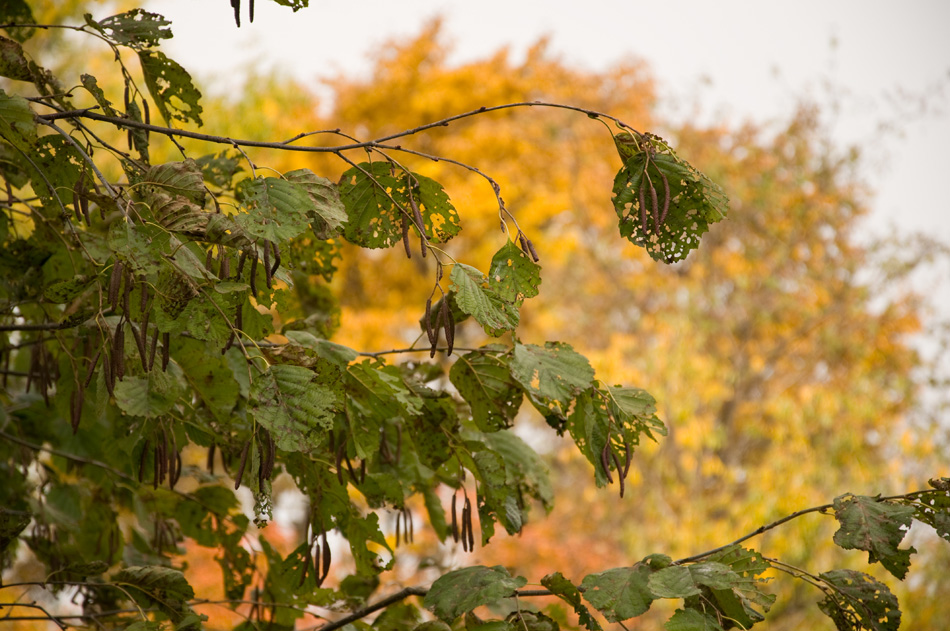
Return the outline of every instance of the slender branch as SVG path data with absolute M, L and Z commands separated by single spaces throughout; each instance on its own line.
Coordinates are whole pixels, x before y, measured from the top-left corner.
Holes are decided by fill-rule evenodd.
M 411 587 L 407 587 L 385 598 L 344 617 L 338 620 L 319 627 L 313 627 L 317 631 L 333 631 L 346 625 L 363 618 L 377 611 L 411 596 L 425 596 L 428 592 L 426 588 Z
M 77 323 L 70 323 L 69 321 L 60 323 L 44 323 L 30 324 L 26 323 L 22 324 L 0 325 L 0 332 L 17 331 L 43 331 L 60 330 L 74 327 L 80 325 Z
M 413 135 L 433 128 L 446 126 L 455 121 L 489 112 L 522 107 L 543 107 L 568 110 L 585 114 L 591 118 L 611 120 L 623 128 L 635 130 L 618 118 L 608 114 L 575 106 L 539 101 L 527 101 L 480 108 L 445 118 L 370 141 L 322 147 L 292 145 L 288 143 L 315 133 L 330 133 L 321 131 L 303 133 L 289 140 L 273 142 L 237 139 L 139 122 L 127 118 L 104 115 L 92 112 L 87 108 L 54 113 L 46 115 L 37 115 L 38 119 L 44 121 L 62 118 L 86 118 L 129 128 L 144 130 L 170 136 L 177 136 L 221 144 L 317 153 L 338 153 L 350 150 L 379 148 L 380 144 L 395 139 Z

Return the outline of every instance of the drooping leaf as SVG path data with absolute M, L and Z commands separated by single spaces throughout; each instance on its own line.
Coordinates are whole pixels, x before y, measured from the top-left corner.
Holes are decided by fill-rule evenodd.
M 767 593 L 762 590 L 769 579 L 758 578 L 772 566 L 760 553 L 734 545 L 707 557 L 708 561 L 718 562 L 727 566 L 738 576 L 729 589 L 711 589 L 710 592 L 719 610 L 727 617 L 748 628 L 764 619 L 764 613 L 768 612 L 776 599 L 776 595 Z
M 411 188 L 414 198 L 419 207 L 423 220 L 426 233 L 432 243 L 445 243 L 461 230 L 460 220 L 457 212 L 441 184 L 432 179 L 417 173 L 412 173 L 409 177 L 414 184 Z M 411 187 L 405 186 L 406 191 Z
M 458 262 L 453 267 L 450 277 L 452 283 L 451 289 L 455 294 L 455 302 L 462 311 L 470 315 L 491 335 L 500 336 L 504 331 L 516 329 L 519 321 L 517 306 L 513 303 L 504 300 L 492 286 L 487 277 L 475 268 Z
M 257 421 L 267 428 L 280 450 L 308 452 L 320 445 L 326 437 L 326 431 L 332 427 L 334 410 L 338 398 L 320 381 L 324 377 L 305 367 L 278 364 L 270 366 L 266 373 L 256 375 L 252 381 L 250 409 Z
M 617 568 L 585 576 L 580 587 L 585 599 L 611 622 L 617 622 L 638 616 L 646 612 L 655 598 L 649 588 L 648 583 L 652 570 L 647 564 L 638 563 L 633 566 Z
M 621 156 L 628 155 L 614 181 L 613 202 L 619 218 L 620 234 L 647 251 L 654 260 L 671 263 L 685 259 L 689 252 L 698 247 L 701 236 L 708 231 L 709 225 L 724 218 L 728 209 L 728 199 L 719 187 L 700 172 L 674 154 L 667 144 L 654 136 L 647 134 L 635 138 L 625 132 L 616 136 L 618 147 L 628 147 L 627 151 L 621 151 Z
M 450 623 L 463 614 L 483 605 L 489 605 L 502 599 L 511 597 L 516 590 L 524 586 L 528 581 L 522 577 L 512 577 L 503 566 L 488 567 L 477 565 L 446 573 L 435 581 L 424 598 L 424 606 L 429 609 L 442 621 Z
M 549 479 L 549 469 L 537 452 L 512 431 L 502 430 L 485 434 L 481 438 L 484 443 L 504 461 L 505 485 L 513 489 L 519 489 L 531 497 L 540 501 L 546 510 L 550 511 L 554 504 L 554 491 Z
M 311 202 L 311 206 L 307 211 L 314 233 L 318 239 L 326 239 L 332 237 L 347 220 L 346 208 L 340 198 L 340 193 L 338 187 L 328 179 L 316 175 L 308 169 L 299 169 L 283 174 L 286 179 L 297 184 L 305 191 Z
M 28 151 L 36 141 L 37 137 L 36 124 L 28 101 L 23 97 L 16 95 L 9 95 L 0 88 L 0 136 L 21 150 Z
M 112 42 L 139 50 L 159 45 L 161 39 L 171 39 L 172 34 L 169 28 L 171 23 L 159 14 L 148 12 L 138 7 L 129 11 L 108 17 L 99 21 L 93 20 L 90 14 L 85 15 L 86 23 Z
M 201 96 L 190 75 L 183 67 L 160 51 L 140 50 L 138 53 L 146 85 L 162 116 L 170 125 L 173 120 L 185 122 L 192 121 L 200 126 L 202 108 L 199 102 Z
M 188 601 L 194 598 L 194 590 L 180 571 L 160 566 L 129 566 L 113 575 L 111 580 L 115 583 L 126 586 L 126 593 L 138 602 L 146 606 L 156 605 L 176 621 L 182 620 L 190 611 Z
M 921 495 L 915 504 L 915 519 L 927 524 L 934 528 L 939 536 L 950 543 L 950 490 L 935 490 Z
M 511 241 L 507 241 L 505 245 L 493 256 L 488 276 L 493 288 L 503 300 L 520 306 L 525 299 L 534 297 L 538 294 L 541 281 L 540 274 L 540 267 L 526 254 Z
M 523 397 L 521 389 L 511 377 L 509 367 L 509 360 L 504 347 L 499 347 L 497 352 L 487 352 L 487 348 L 470 352 L 459 357 L 450 370 L 450 380 L 464 400 L 470 405 L 475 423 L 482 431 L 489 432 L 508 426 L 518 411 Z
M 594 377 L 594 371 L 586 358 L 578 353 L 568 344 L 557 342 L 546 342 L 545 346 L 515 344 L 511 366 L 511 374 L 526 390 L 549 404 L 558 411 L 566 411 L 574 397 L 584 389 L 590 387 Z
M 901 613 L 897 599 L 885 584 L 862 572 L 843 569 L 819 574 L 820 578 L 828 582 L 834 588 L 825 592 L 826 596 L 818 605 L 820 610 L 832 619 L 839 631 L 896 631 L 900 628 Z
M 835 516 L 841 526 L 834 536 L 835 543 L 845 549 L 857 549 L 869 552 L 869 563 L 879 562 L 897 578 L 903 580 L 909 567 L 911 554 L 917 551 L 913 547 L 906 549 L 898 548 L 911 524 L 915 511 L 914 507 L 879 501 L 874 497 L 843 495 L 834 500 Z
M 570 605 L 578 616 L 579 623 L 590 631 L 601 631 L 602 628 L 597 620 L 592 615 L 581 599 L 581 595 L 577 587 L 563 576 L 559 571 L 545 576 L 541 580 L 542 585 Z
M 17 41 L 0 36 L 0 77 L 6 77 L 14 80 L 27 81 L 32 81 L 33 74 L 30 68 L 30 63 L 24 54 L 22 47 Z
M 118 116 L 118 112 L 113 108 L 111 102 L 106 98 L 102 89 L 98 86 L 97 79 L 93 76 L 89 74 L 83 74 L 80 78 L 82 84 L 92 95 L 101 109 L 104 115 L 113 116 Z

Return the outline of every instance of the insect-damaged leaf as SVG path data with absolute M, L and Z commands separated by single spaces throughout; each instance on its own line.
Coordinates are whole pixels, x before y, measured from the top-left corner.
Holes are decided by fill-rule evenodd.
M 250 391 L 250 407 L 255 419 L 269 431 L 281 450 L 307 452 L 322 442 L 328 429 L 332 427 L 334 410 L 337 400 L 336 395 L 325 386 L 326 377 L 304 367 L 278 364 L 270 366 L 267 372 L 255 376 Z
M 185 387 L 180 369 L 174 365 L 169 365 L 167 372 L 156 370 L 150 372 L 143 376 L 128 376 L 116 384 L 114 392 L 116 403 L 123 412 L 129 415 L 150 418 L 155 418 L 169 412 L 180 399 Z
M 432 243 L 444 243 L 457 234 L 461 229 L 458 213 L 440 183 L 432 179 L 417 173 L 411 173 L 410 179 L 413 183 L 413 187 L 403 187 L 400 191 L 400 195 L 397 199 L 411 205 L 407 195 L 403 191 L 410 190 L 413 198 L 419 206 L 423 219 L 426 233 Z
M 142 50 L 138 53 L 146 85 L 163 118 L 170 124 L 172 120 L 178 120 L 183 122 L 192 121 L 200 125 L 202 108 L 199 102 L 201 95 L 193 83 L 191 76 L 182 66 L 159 51 Z
M 541 280 L 540 275 L 540 267 L 526 254 L 511 241 L 507 241 L 505 245 L 495 254 L 492 260 L 488 276 L 492 287 L 502 299 L 520 306 L 525 299 L 538 295 Z
M 719 187 L 691 165 L 677 157 L 665 142 L 651 135 L 644 135 L 635 139 L 626 133 L 616 135 L 618 148 L 627 147 L 626 151 L 621 150 L 624 165 L 615 178 L 613 189 L 613 202 L 619 218 L 620 234 L 646 250 L 654 260 L 671 263 L 685 259 L 689 252 L 698 247 L 701 236 L 708 231 L 709 225 L 724 218 L 728 209 L 728 199 Z
M 386 162 L 363 163 L 344 172 L 340 180 L 339 188 L 341 199 L 345 207 L 348 219 L 344 229 L 344 237 L 352 243 L 368 248 L 384 248 L 389 247 L 401 239 L 402 211 L 394 202 L 393 193 L 400 186 L 400 182 L 392 173 L 392 166 Z
M 483 605 L 488 605 L 512 596 L 516 590 L 524 586 L 528 581 L 522 577 L 512 577 L 503 566 L 486 567 L 477 565 L 446 573 L 434 582 L 425 597 L 424 602 L 425 607 L 431 610 L 442 621 L 450 623 L 461 615 Z
M 462 311 L 472 316 L 488 333 L 495 336 L 501 335 L 504 331 L 513 329 L 518 325 L 519 317 L 516 305 L 503 299 L 494 289 L 486 276 L 474 267 L 458 263 L 453 268 L 450 277 L 452 283 L 451 290 L 455 292 L 455 302 Z
M 195 597 L 193 589 L 181 572 L 170 568 L 158 566 L 131 566 L 121 570 L 111 577 L 112 582 L 132 586 L 127 592 L 136 602 L 147 607 L 156 605 L 175 621 L 180 621 L 191 612 L 187 602 Z
M 169 28 L 171 23 L 159 14 L 149 12 L 137 8 L 126 12 L 111 16 L 99 21 L 93 20 L 90 14 L 85 14 L 86 23 L 114 43 L 127 46 L 137 50 L 157 46 L 162 39 L 170 39 L 172 34 Z
M 900 626 L 901 614 L 898 601 L 886 585 L 868 575 L 858 571 L 842 569 L 819 574 L 819 577 L 830 584 L 835 589 L 827 590 L 825 599 L 818 603 L 819 609 L 834 621 L 837 628 L 842 631 L 897 631 Z
M 868 551 L 870 563 L 879 562 L 897 578 L 903 580 L 910 565 L 910 555 L 917 551 L 912 547 L 908 549 L 898 549 L 898 546 L 905 536 L 914 516 L 915 511 L 914 507 L 879 501 L 873 497 L 846 495 L 836 498 L 834 502 L 835 516 L 841 526 L 834 536 L 835 543 L 844 549 L 856 549 Z

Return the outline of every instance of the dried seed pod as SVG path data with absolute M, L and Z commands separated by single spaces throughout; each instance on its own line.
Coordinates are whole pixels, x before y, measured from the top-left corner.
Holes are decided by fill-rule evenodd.
M 365 459 L 362 459 L 360 465 L 360 474 L 359 479 L 361 484 L 365 483 L 366 473 L 367 468 Z
M 156 444 L 153 449 L 153 490 L 157 489 L 160 480 L 161 470 L 161 459 L 159 446 Z
M 621 498 L 623 498 L 625 489 L 625 479 L 622 473 L 622 469 L 621 464 L 619 458 L 615 452 L 611 449 L 611 456 L 617 471 L 618 475 L 618 480 L 620 489 L 619 492 Z
M 343 474 L 343 460 L 344 444 L 341 444 L 336 451 L 335 456 L 335 467 L 338 481 L 340 485 L 345 485 Z
M 113 362 L 110 355 L 103 360 L 104 381 L 109 395 L 112 396 L 114 392 L 114 387 L 115 383 L 113 371 L 112 372 Z
M 322 536 L 322 544 L 323 548 L 322 553 L 322 574 L 321 583 L 328 577 L 331 564 L 331 552 L 328 541 L 327 533 L 325 531 Z
M 143 98 L 142 100 L 144 113 L 144 121 L 146 124 L 150 124 L 150 112 L 148 103 L 147 99 Z M 145 141 L 147 145 L 149 142 L 149 131 L 144 129 L 145 137 Z
M 350 477 L 354 483 L 358 483 L 359 479 L 356 474 L 348 455 L 344 454 L 343 458 L 347 469 L 350 475 Z
M 434 346 L 437 342 L 437 334 L 432 325 L 431 309 L 432 303 L 432 298 L 430 297 L 426 302 L 424 317 L 424 325 L 426 334 L 430 344 Z
M 137 478 L 139 483 L 141 483 L 143 479 L 148 450 L 150 443 L 149 439 L 146 440 L 141 451 Z
M 80 191 L 81 179 L 78 178 L 72 189 L 72 200 L 74 211 L 74 213 L 77 223 L 82 221 L 82 212 L 80 202 Z
M 118 307 L 119 293 L 122 277 L 123 265 L 120 260 L 116 260 L 113 266 L 110 278 L 108 294 L 108 303 L 112 310 L 116 311 Z
M 165 429 L 162 425 L 161 430 L 161 442 L 157 443 L 160 450 L 160 461 L 161 481 L 164 481 L 169 472 L 169 458 L 168 437 Z
M 177 442 L 174 431 L 169 431 L 170 438 L 169 447 L 167 455 L 168 461 L 167 469 L 169 473 L 169 488 L 173 489 L 180 473 L 180 456 L 178 451 Z
M 528 242 L 526 237 L 523 232 L 519 230 L 518 235 L 519 245 L 522 251 L 526 254 L 530 254 L 530 251 L 528 247 Z
M 95 368 L 98 362 L 102 352 L 102 347 L 99 347 L 91 360 L 82 384 L 83 389 L 88 388 L 95 373 Z
M 84 391 L 78 388 L 72 392 L 70 403 L 71 403 L 71 424 L 73 435 L 77 433 L 80 424 L 84 395 Z
M 459 540 L 459 532 L 457 516 L 457 493 L 454 493 L 452 497 L 451 512 L 452 517 L 451 522 L 451 531 L 453 539 L 457 544 Z
M 613 484 L 613 479 L 610 472 L 610 468 L 608 459 L 608 455 L 610 451 L 610 444 L 608 440 L 605 444 L 600 456 L 601 462 L 608 484 Z
M 130 324 L 135 342 L 140 355 L 141 364 L 144 372 L 148 372 L 149 369 L 145 335 L 144 329 L 141 333 L 134 323 L 130 322 Z
M 242 276 L 245 264 L 247 257 L 247 251 L 241 251 L 235 276 L 234 280 L 240 280 Z
M 404 213 L 401 218 L 401 222 L 402 240 L 407 257 L 407 258 L 411 259 L 411 247 L 409 239 L 409 219 Z
M 279 246 L 276 242 L 272 243 L 274 258 L 273 264 L 270 270 L 271 277 L 275 275 L 279 268 L 281 263 L 281 256 Z
M 670 197 L 670 185 L 667 177 L 663 172 L 658 169 L 664 188 L 664 200 L 661 215 L 660 213 L 659 224 L 663 226 L 669 210 L 671 200 Z
M 131 271 L 126 267 L 124 275 L 124 281 L 125 281 L 122 299 L 122 305 L 124 313 L 126 319 L 129 319 L 131 311 L 130 304 L 130 297 L 132 285 L 134 281 Z
M 219 258 L 220 260 L 218 277 L 223 280 L 230 278 L 230 256 L 223 252 L 223 247 L 219 246 Z
M 447 355 L 451 355 L 452 353 L 454 342 L 454 320 L 450 313 L 448 297 L 444 295 L 441 304 L 440 315 L 442 319 L 447 347 Z
M 148 310 L 149 288 L 147 281 L 143 278 L 139 283 L 140 295 L 140 312 L 143 318 L 143 330 L 147 329 L 148 315 Z
M 256 276 L 258 261 L 256 253 L 251 262 L 250 277 L 250 288 L 252 296 L 256 299 L 257 295 Z
M 157 348 L 157 344 L 159 333 L 157 326 L 151 338 L 149 351 L 148 366 L 149 372 L 153 366 Z
M 305 555 L 300 579 L 298 583 L 298 589 L 305 584 L 307 576 L 313 565 L 312 545 L 308 545 L 305 551 Z
M 216 443 L 214 441 L 208 449 L 206 461 L 206 470 L 210 475 L 214 475 L 214 460 L 216 448 Z
M 421 255 L 424 259 L 427 254 L 427 244 L 425 230 L 425 223 L 418 205 L 410 190 L 409 200 L 411 208 L 413 212 L 413 216 L 414 222 L 419 230 Z
M 177 483 L 181 476 L 183 465 L 181 454 L 179 451 L 175 451 L 175 456 L 174 479 L 170 481 L 170 487 L 172 490 Z
M 270 261 L 270 242 L 265 240 L 263 248 L 263 262 L 266 286 L 268 289 L 272 289 L 272 279 Z
M 414 543 L 414 524 L 411 513 L 408 508 L 404 507 L 403 509 L 404 517 L 404 541 L 406 538 L 406 528 L 408 528 L 408 543 Z
M 162 371 L 165 372 L 167 368 L 170 358 L 170 334 L 166 332 L 162 334 Z
M 205 266 L 206 270 L 211 271 L 213 266 L 214 259 L 213 254 L 213 247 L 206 250 L 206 255 Z
M 399 548 L 398 547 L 400 542 L 400 530 L 402 515 L 402 511 L 398 511 L 396 516 L 395 525 L 395 547 Z
M 651 210 L 655 234 L 659 234 L 659 219 L 661 211 L 658 200 L 657 192 L 647 171 L 645 171 L 645 174 L 651 196 Z
M 529 238 L 525 238 L 529 252 L 534 262 L 537 263 L 539 262 L 540 258 L 535 248 L 533 243 Z
M 125 374 L 124 335 L 124 327 L 121 321 L 117 327 L 114 336 L 114 348 L 113 352 L 114 364 L 114 376 L 117 381 L 121 381 Z
M 434 329 L 433 339 L 430 350 L 430 358 L 434 357 L 437 350 L 438 332 L 443 326 L 445 309 L 440 308 L 437 314 Z
M 315 582 L 318 589 L 322 584 L 323 580 L 322 571 L 322 546 L 318 545 L 318 537 L 312 542 L 311 546 L 314 550 L 313 561 L 313 568 L 315 576 Z
M 244 472 L 250 451 L 251 443 L 250 437 L 245 443 L 241 453 L 239 466 L 236 473 L 234 489 L 237 490 L 240 488 Z

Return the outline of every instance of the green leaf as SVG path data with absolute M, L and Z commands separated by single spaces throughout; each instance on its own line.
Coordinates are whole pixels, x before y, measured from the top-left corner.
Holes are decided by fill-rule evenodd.
M 8 548 L 13 541 L 16 541 L 20 534 L 29 524 L 31 520 L 30 514 L 25 512 L 18 512 L 10 511 L 4 508 L 0 508 L 0 556 Z
M 181 379 L 181 372 L 174 364 L 170 364 L 167 371 L 154 370 L 141 377 L 127 376 L 121 381 L 116 384 L 114 392 L 116 403 L 120 409 L 128 415 L 149 418 L 156 418 L 169 412 L 180 399 L 184 390 L 184 385 Z
M 170 59 L 159 51 L 140 50 L 138 54 L 141 64 L 146 85 L 162 116 L 170 125 L 173 119 L 184 122 L 193 121 L 200 126 L 202 122 L 200 116 L 203 109 L 199 103 L 201 95 L 188 72 L 176 62 Z
M 568 409 L 571 401 L 583 390 L 591 386 L 594 376 L 594 371 L 586 358 L 578 353 L 568 344 L 557 342 L 547 342 L 544 346 L 516 344 L 511 365 L 511 374 L 527 391 L 549 403 L 552 408 L 563 413 Z
M 35 24 L 36 20 L 28 4 L 23 0 L 5 0 L 0 6 L 0 23 L 5 24 L 11 24 L 15 23 L 24 24 Z M 18 41 L 23 42 L 30 38 L 37 29 L 29 27 L 6 27 L 5 29 L 10 36 Z
M 519 320 L 517 305 L 504 300 L 494 289 L 486 276 L 471 266 L 458 263 L 453 266 L 450 278 L 452 283 L 451 290 L 455 292 L 455 302 L 462 311 L 472 316 L 489 334 L 497 337 L 507 330 L 512 330 L 517 327 Z
M 481 441 L 504 461 L 505 485 L 509 488 L 520 488 L 530 496 L 540 501 L 549 512 L 554 506 L 554 490 L 550 483 L 548 467 L 535 450 L 513 432 L 502 430 L 481 435 Z
M 587 607 L 583 604 L 580 593 L 576 586 L 568 580 L 559 572 L 555 572 L 546 576 L 541 579 L 541 584 L 555 595 L 571 605 L 578 617 L 580 624 L 590 631 L 601 631 L 602 628 L 598 622 L 591 614 Z
M 648 392 L 639 388 L 615 386 L 604 386 L 603 391 L 607 396 L 611 412 L 625 426 L 635 430 L 638 435 L 641 431 L 653 438 L 651 430 L 665 436 L 667 432 L 665 425 L 656 415 L 656 402 L 654 397 Z M 633 439 L 632 435 L 628 438 Z
M 487 432 L 495 431 L 508 426 L 518 412 L 523 398 L 521 387 L 511 378 L 509 367 L 509 359 L 504 348 L 499 346 L 498 352 L 489 352 L 487 347 L 461 355 L 451 368 L 449 375 L 451 382 L 471 408 L 473 419 L 480 430 Z
M 915 548 L 899 549 L 898 547 L 910 526 L 915 513 L 914 507 L 885 502 L 872 497 L 844 495 L 834 499 L 835 516 L 841 526 L 834 536 L 834 542 L 842 548 L 863 550 L 869 552 L 869 563 L 879 562 L 897 578 L 903 580 L 909 567 L 911 554 L 916 552 Z
M 583 580 L 580 587 L 585 599 L 611 622 L 621 621 L 641 615 L 649 609 L 654 597 L 647 584 L 652 571 L 647 564 L 638 563 L 631 567 L 617 568 L 586 576 Z
M 379 429 L 384 421 L 420 413 L 420 401 L 411 394 L 394 367 L 375 366 L 370 360 L 348 366 L 346 382 L 347 406 L 346 410 L 357 456 L 363 459 L 376 452 L 380 442 Z
M 939 536 L 950 543 L 950 492 L 942 489 L 921 494 L 914 505 L 915 509 L 915 519 L 927 524 L 934 528 Z
M 239 399 L 240 391 L 237 381 L 227 359 L 219 354 L 208 353 L 207 345 L 196 340 L 183 338 L 178 341 L 175 355 L 175 359 L 184 373 L 185 378 L 199 399 L 219 422 L 226 422 L 231 419 Z
M 316 175 L 308 169 L 300 169 L 285 173 L 284 177 L 288 180 L 299 185 L 305 192 L 311 202 L 311 206 L 307 210 L 314 233 L 318 239 L 327 239 L 336 234 L 347 219 L 346 209 L 341 199 L 338 187 L 328 179 Z
M 709 591 L 715 600 L 719 610 L 727 617 L 748 628 L 764 619 L 764 612 L 768 612 L 776 599 L 775 595 L 766 593 L 762 589 L 769 580 L 757 578 L 773 566 L 763 558 L 761 554 L 752 550 L 745 549 L 738 545 L 734 545 L 709 556 L 706 560 L 720 563 L 729 567 L 738 577 L 729 589 L 713 589 Z
M 820 610 L 833 620 L 839 631 L 896 631 L 900 628 L 901 614 L 897 598 L 893 595 L 886 585 L 866 574 L 851 570 L 835 570 L 818 575 L 822 579 L 827 582 L 834 588 L 826 591 L 826 597 L 818 605 Z
M 247 212 L 238 215 L 235 220 L 248 234 L 279 243 L 297 236 L 304 232 L 309 226 L 308 210 L 314 206 L 304 187 L 284 179 L 267 177 L 247 181 L 242 188 L 243 206 Z
M 350 242 L 365 248 L 388 248 L 400 240 L 403 212 L 393 201 L 393 194 L 401 183 L 392 174 L 392 166 L 386 162 L 374 163 L 362 163 L 346 171 L 341 177 L 339 188 L 340 196 L 347 213 L 347 222 L 344 229 L 344 236 Z
M 332 427 L 335 407 L 337 403 L 336 396 L 321 383 L 322 376 L 304 367 L 287 365 L 272 365 L 266 373 L 255 376 L 251 384 L 250 409 L 255 419 L 270 431 L 280 450 L 308 452 L 322 444 L 328 430 Z
M 664 624 L 664 628 L 668 631 L 723 631 L 723 627 L 717 622 L 716 618 L 706 613 L 689 608 L 691 609 L 677 609 L 672 617 Z
M 206 196 L 202 172 L 197 162 L 189 158 L 183 161 L 177 161 L 151 166 L 136 189 L 137 193 L 143 201 L 151 206 L 164 199 L 182 197 L 199 208 L 204 205 Z
M 433 583 L 424 599 L 424 606 L 432 611 L 442 621 L 450 623 L 463 614 L 480 606 L 492 604 L 502 599 L 510 597 L 528 582 L 524 577 L 511 577 L 508 571 L 502 566 L 487 567 L 478 565 L 465 568 L 444 574 Z
M 196 162 L 201 169 L 204 180 L 220 188 L 230 188 L 233 180 L 236 175 L 243 171 L 240 154 L 236 154 L 236 157 L 230 157 L 227 151 L 222 151 L 217 154 L 207 154 L 196 159 Z
M 654 260 L 671 263 L 685 259 L 689 252 L 698 247 L 701 236 L 709 230 L 709 225 L 724 218 L 728 209 L 728 199 L 719 187 L 699 171 L 677 157 L 665 142 L 649 134 L 634 138 L 629 133 L 617 134 L 628 142 L 618 142 L 618 149 L 623 145 L 627 150 L 621 150 L 621 157 L 628 156 L 615 179 L 613 189 L 613 202 L 619 218 L 620 235 L 645 249 Z M 668 206 L 666 218 L 662 218 L 663 206 Z M 656 193 L 656 208 L 651 190 Z M 646 202 L 641 209 L 641 198 Z
M 171 39 L 172 34 L 169 28 L 171 23 L 161 15 L 144 11 L 141 7 L 97 21 L 93 20 L 89 14 L 84 15 L 86 23 L 112 42 L 139 50 L 159 45 L 161 39 Z
M 118 112 L 113 108 L 111 102 L 106 98 L 102 89 L 98 86 L 97 79 L 93 76 L 89 74 L 83 74 L 80 78 L 82 84 L 92 95 L 102 110 L 103 114 L 109 116 L 119 116 Z
M 493 256 L 488 275 L 492 287 L 503 300 L 520 306 L 525 299 L 535 297 L 539 292 L 538 288 L 541 282 L 539 266 L 511 241 L 507 241 L 505 245 Z

